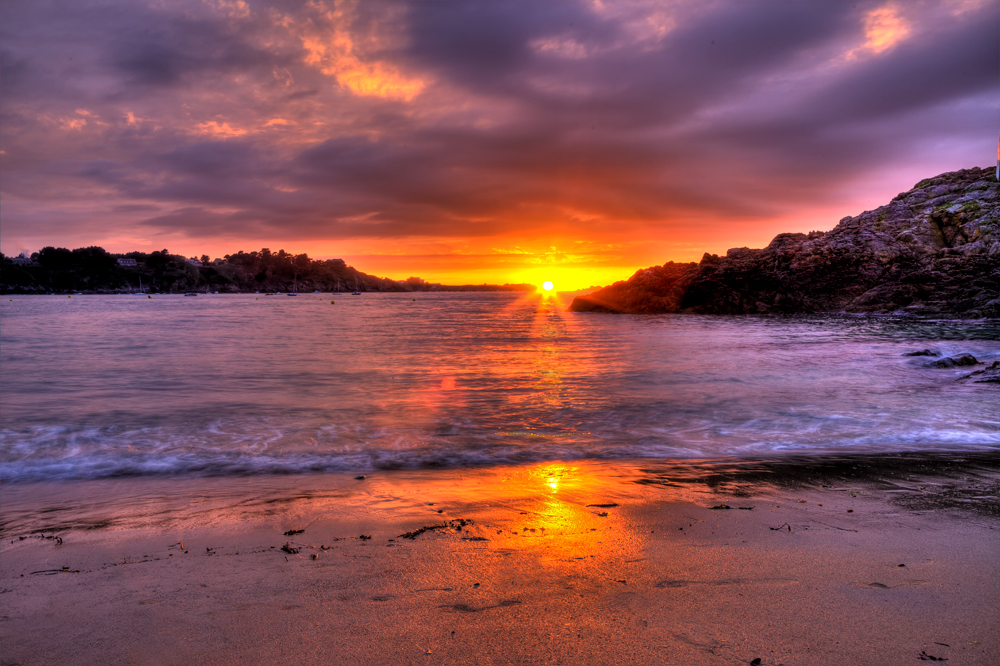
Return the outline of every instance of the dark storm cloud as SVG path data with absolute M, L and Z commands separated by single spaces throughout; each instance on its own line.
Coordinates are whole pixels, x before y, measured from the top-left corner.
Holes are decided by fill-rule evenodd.
M 454 238 L 574 232 L 585 238 L 622 236 L 635 228 L 678 229 L 786 214 L 792 209 L 831 204 L 849 184 L 874 179 L 904 162 L 918 162 L 923 176 L 987 161 L 970 157 L 977 136 L 996 132 L 1000 7 L 988 1 L 960 12 L 954 3 L 720 1 L 715 3 L 443 2 L 333 4 L 206 2 L 171 3 L 5 3 L 0 10 L 0 39 L 5 196 L 23 197 L 42 215 L 51 200 L 106 201 L 110 225 L 178 232 L 194 237 L 246 235 L 321 238 L 417 236 Z M 3 234 L 29 232 L 33 217 L 7 217 Z M 889 45 L 864 45 L 875 28 L 889 31 Z M 918 148 L 921 144 L 945 146 L 952 162 Z
M 996 93 L 998 89 L 998 68 L 996 64 L 1000 58 L 1000 11 L 993 11 L 980 20 L 972 19 L 940 28 L 932 28 L 918 40 L 908 41 L 870 64 L 832 82 L 828 88 L 814 98 L 806 110 L 824 124 L 851 123 L 905 113 L 978 93 Z
M 119 34 L 112 42 L 110 64 L 124 75 L 128 86 L 172 86 L 181 83 L 187 76 L 208 73 L 215 75 L 262 67 L 285 66 L 292 60 L 288 55 L 271 53 L 258 48 L 244 41 L 252 36 L 234 31 L 215 21 L 165 17 L 151 26 L 145 21 L 136 21 L 127 34 Z
M 848 3 L 736 3 L 719 4 L 676 28 L 664 42 L 638 45 L 631 49 L 617 46 L 633 38 L 622 24 L 602 20 L 584 5 L 572 3 L 546 3 L 542 17 L 529 9 L 532 3 L 463 4 L 460 12 L 450 3 L 419 3 L 415 9 L 412 30 L 413 43 L 406 56 L 483 95 L 513 95 L 544 123 L 598 123 L 603 130 L 629 128 L 673 120 L 719 97 L 732 96 L 771 67 L 788 61 L 802 51 L 837 36 L 857 14 Z M 547 37 L 580 45 L 594 56 L 562 59 L 551 50 L 532 50 L 531 43 Z M 581 91 L 568 95 L 560 90 L 559 81 L 572 82 Z M 555 83 L 549 91 L 531 84 L 540 78 Z

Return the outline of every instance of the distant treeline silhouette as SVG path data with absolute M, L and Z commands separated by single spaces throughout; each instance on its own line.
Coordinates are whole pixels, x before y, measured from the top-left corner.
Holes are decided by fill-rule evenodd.
M 69 292 L 126 293 L 141 289 L 151 293 L 182 293 L 192 291 L 217 291 L 222 293 L 333 290 L 372 292 L 443 291 L 520 291 L 533 289 L 532 285 L 445 285 L 429 283 L 417 276 L 401 281 L 369 275 L 349 266 L 341 259 L 316 260 L 304 253 L 295 255 L 282 250 L 274 252 L 267 248 L 247 253 L 242 251 L 212 260 L 208 255 L 190 258 L 170 253 L 167 249 L 151 252 L 110 253 L 98 246 L 69 249 L 48 246 L 30 256 L 8 257 L 0 254 L 0 293 L 65 293 Z

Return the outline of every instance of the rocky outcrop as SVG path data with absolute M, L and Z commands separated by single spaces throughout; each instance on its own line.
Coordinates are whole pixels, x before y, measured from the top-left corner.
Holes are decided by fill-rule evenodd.
M 631 278 L 574 300 L 569 309 L 578 312 L 650 313 L 679 312 L 717 314 L 847 312 L 858 313 L 907 313 L 927 316 L 1000 317 L 1000 193 L 993 169 L 971 168 L 927 179 L 875 210 L 844 218 L 830 232 L 782 233 L 763 249 L 731 248 L 724 257 L 706 254 L 700 263 L 668 263 L 636 272 Z
M 978 370 L 959 379 L 959 381 L 967 380 L 976 383 L 1000 383 L 1000 361 L 994 361 L 983 370 Z

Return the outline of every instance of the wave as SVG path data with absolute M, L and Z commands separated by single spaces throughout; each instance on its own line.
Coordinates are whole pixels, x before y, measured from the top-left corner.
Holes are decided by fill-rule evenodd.
M 426 433 L 380 431 L 359 433 L 369 437 L 331 437 L 330 428 L 280 427 L 235 428 L 217 423 L 196 433 L 171 431 L 165 428 L 100 428 L 38 427 L 19 430 L 0 430 L 0 478 L 5 483 L 99 479 L 123 477 L 288 475 L 333 472 L 363 473 L 378 470 L 479 467 L 561 460 L 657 459 L 678 461 L 711 458 L 738 458 L 828 451 L 861 453 L 971 451 L 997 449 L 997 434 L 994 429 L 968 430 L 921 428 L 882 437 L 863 430 L 809 436 L 778 431 L 735 434 L 713 426 L 710 438 L 708 428 L 609 430 L 604 432 L 564 433 L 523 429 L 491 430 L 483 433 L 440 436 Z

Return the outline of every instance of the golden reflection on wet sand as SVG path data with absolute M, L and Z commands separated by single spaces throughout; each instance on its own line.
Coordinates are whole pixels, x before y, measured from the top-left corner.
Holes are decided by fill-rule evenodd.
M 3 541 L 0 563 L 11 648 L 23 663 L 125 663 L 163 652 L 163 663 L 431 663 L 732 664 L 766 657 L 765 663 L 909 663 L 920 650 L 937 649 L 918 637 L 956 634 L 977 651 L 968 663 L 997 663 L 990 614 L 996 599 L 995 534 L 976 521 L 939 522 L 931 516 L 890 513 L 884 500 L 823 488 L 788 491 L 758 487 L 754 497 L 720 496 L 705 485 L 672 483 L 683 469 L 647 471 L 637 463 L 561 462 L 480 469 L 376 472 L 361 480 L 344 474 L 293 477 L 149 480 L 4 487 L 2 496 L 7 530 L 30 537 Z M 37 536 L 58 521 L 65 546 Z M 721 501 L 753 510 L 711 511 Z M 850 642 L 862 624 L 871 640 Z

